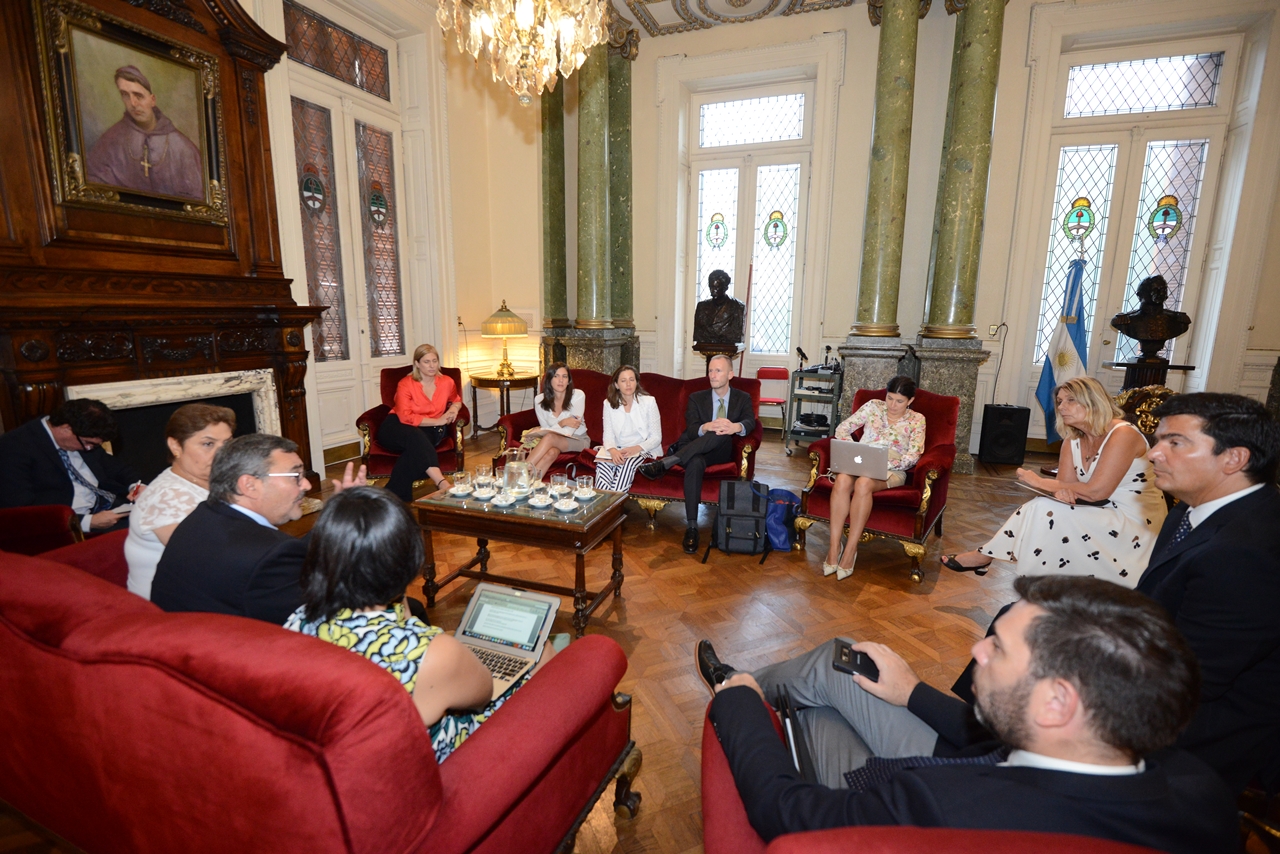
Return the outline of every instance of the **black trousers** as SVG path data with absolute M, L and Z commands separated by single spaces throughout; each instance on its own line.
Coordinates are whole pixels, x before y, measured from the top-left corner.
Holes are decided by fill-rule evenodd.
M 731 461 L 733 457 L 734 436 L 706 433 L 679 448 L 675 452 L 685 470 L 684 479 L 684 487 L 687 519 L 690 526 L 696 526 L 700 504 L 701 490 L 705 469 L 709 466 Z
M 379 429 L 377 440 L 386 449 L 400 455 L 395 464 L 386 488 L 406 502 L 412 501 L 412 485 L 415 480 L 423 478 L 427 469 L 435 467 L 439 464 L 436 447 L 444 438 L 452 425 L 443 425 L 428 427 L 413 427 L 403 424 L 393 412 L 385 418 Z

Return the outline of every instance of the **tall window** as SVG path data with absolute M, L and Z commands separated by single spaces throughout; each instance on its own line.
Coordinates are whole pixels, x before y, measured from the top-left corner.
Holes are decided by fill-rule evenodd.
M 328 110 L 294 96 L 292 103 L 294 137 L 300 196 L 309 300 L 311 304 L 327 306 L 312 332 L 315 357 L 318 362 L 349 359 L 338 215 L 334 202 L 334 166 L 331 115 Z
M 390 100 L 390 85 L 388 56 L 385 50 L 310 10 L 289 0 L 285 0 L 284 7 L 287 45 L 289 58 L 386 100 Z
M 405 354 L 401 313 L 401 292 L 396 233 L 397 217 L 394 189 L 392 141 L 389 133 L 361 122 L 356 122 L 356 146 L 361 196 L 364 206 L 362 212 L 367 295 L 371 327 L 371 355 L 375 357 Z

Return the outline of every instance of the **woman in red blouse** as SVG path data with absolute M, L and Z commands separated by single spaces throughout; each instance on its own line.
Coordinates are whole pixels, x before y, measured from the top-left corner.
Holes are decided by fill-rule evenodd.
M 424 343 L 415 349 L 412 373 L 401 379 L 397 387 L 392 411 L 383 421 L 378 433 L 378 442 L 389 450 L 400 454 L 387 485 L 388 490 L 407 502 L 412 500 L 412 484 L 425 473 L 439 489 L 449 488 L 451 484 L 439 468 L 436 447 L 447 434 L 462 405 L 460 394 L 452 379 L 440 373 L 440 359 L 436 347 Z

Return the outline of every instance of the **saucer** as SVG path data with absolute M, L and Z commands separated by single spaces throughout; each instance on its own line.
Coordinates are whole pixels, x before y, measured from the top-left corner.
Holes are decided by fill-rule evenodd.
M 492 489 L 475 489 L 472 494 L 473 498 L 480 501 L 487 501 L 493 499 L 498 493 Z
M 508 494 L 504 496 L 500 493 L 492 497 L 492 505 L 500 507 L 507 507 L 516 503 L 517 499 L 514 497 Z
M 449 494 L 456 497 L 463 497 L 471 494 L 473 490 L 470 486 L 453 486 L 448 491 Z
M 595 490 L 575 490 L 573 493 L 573 497 L 581 501 L 588 501 L 593 499 L 596 495 Z
M 529 499 L 529 506 L 540 509 L 550 506 L 554 503 L 552 499 L 548 497 L 545 498 L 541 497 L 534 497 Z
M 567 513 L 577 510 L 580 506 L 577 501 L 570 499 L 562 499 L 555 502 L 554 506 L 557 511 Z

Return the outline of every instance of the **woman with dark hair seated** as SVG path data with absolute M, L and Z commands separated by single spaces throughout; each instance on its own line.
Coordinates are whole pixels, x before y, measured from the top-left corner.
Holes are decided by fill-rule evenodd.
M 896 376 L 887 383 L 885 400 L 873 399 L 868 401 L 835 429 L 835 441 L 849 440 L 860 426 L 863 431 L 860 441 L 865 444 L 888 448 L 889 468 L 887 481 L 836 473 L 830 499 L 830 545 L 823 566 L 824 575 L 836 574 L 838 581 L 847 578 L 853 571 L 859 542 L 872 508 L 872 497 L 875 492 L 904 485 L 907 471 L 913 467 L 923 453 L 925 434 L 925 417 L 909 408 L 917 391 L 915 382 L 907 376 Z M 842 554 L 840 550 L 841 530 L 847 518 L 850 532 Z
M 640 464 L 661 454 L 662 437 L 660 415 L 656 400 L 641 387 L 636 369 L 629 365 L 622 365 L 613 372 L 603 409 L 603 443 L 597 452 L 595 483 L 597 489 L 622 492 L 628 492 Z
M 442 762 L 520 686 L 524 680 L 492 702 L 493 676 L 477 657 L 454 637 L 411 616 L 406 605 L 405 588 L 417 578 L 424 556 L 420 529 L 403 503 L 382 489 L 354 486 L 329 499 L 312 531 L 301 578 L 304 604 L 287 619 L 285 628 L 330 642 L 363 656 L 393 674 L 409 693 L 430 733 L 437 761 Z M 552 646 L 547 643 L 543 663 L 550 658 Z
M 530 466 L 541 474 L 549 470 L 561 453 L 578 453 L 589 446 L 588 430 L 584 419 L 585 407 L 585 393 L 575 389 L 570 371 L 562 361 L 549 365 L 542 381 L 542 392 L 534 397 L 534 408 L 540 427 L 526 432 L 524 439 L 538 439 L 527 459 Z

